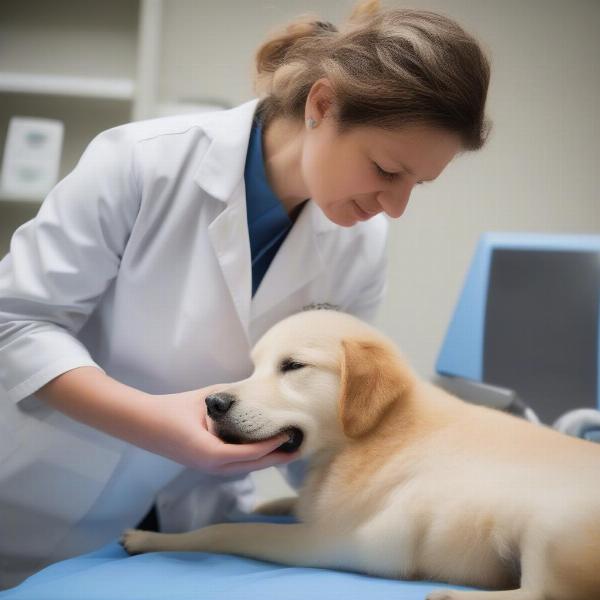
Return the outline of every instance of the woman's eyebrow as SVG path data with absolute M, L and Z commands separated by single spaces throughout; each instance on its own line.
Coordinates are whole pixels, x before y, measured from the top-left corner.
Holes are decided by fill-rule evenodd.
M 399 168 L 410 175 L 415 176 L 413 171 L 405 165 L 402 163 L 397 163 L 399 166 Z
M 413 170 L 409 168 L 401 162 L 397 161 L 391 157 L 392 156 L 385 151 L 382 157 L 386 159 L 386 163 L 393 167 L 394 169 L 398 170 L 402 170 L 410 175 L 415 176 Z
M 393 160 L 391 160 L 391 164 L 396 168 L 415 177 L 416 176 L 413 170 L 407 167 L 404 163 Z M 436 177 L 432 177 L 428 179 L 424 178 L 419 180 L 423 183 L 429 183 L 436 180 Z
M 394 163 L 394 167 L 403 171 L 414 177 L 415 177 L 415 175 L 413 171 L 405 165 L 401 163 L 394 161 L 390 162 Z M 419 181 L 424 182 L 431 182 L 435 180 L 435 178 L 427 179 L 424 178 Z
M 416 177 L 415 173 L 412 169 L 408 167 L 402 162 L 395 160 L 387 149 L 381 145 L 381 149 L 382 151 L 379 155 L 379 160 L 383 160 L 385 163 L 385 165 L 391 167 L 395 171 L 400 172 L 404 172 L 411 176 Z M 431 178 L 423 178 L 418 181 L 424 183 L 431 182 L 435 181 L 436 177 Z M 372 153 L 371 157 L 375 160 L 378 160 Z

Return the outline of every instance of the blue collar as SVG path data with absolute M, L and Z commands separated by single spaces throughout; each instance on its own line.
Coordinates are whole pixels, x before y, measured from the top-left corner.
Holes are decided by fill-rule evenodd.
M 278 249 L 285 238 L 293 223 L 280 201 L 271 188 L 266 175 L 262 145 L 262 128 L 259 122 L 254 122 L 249 141 L 244 174 L 246 193 L 247 216 L 252 263 L 252 271 L 253 295 L 258 287 Z

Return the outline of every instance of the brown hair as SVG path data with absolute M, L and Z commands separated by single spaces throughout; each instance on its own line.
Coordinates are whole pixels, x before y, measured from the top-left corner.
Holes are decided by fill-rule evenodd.
M 313 83 L 323 77 L 328 79 L 335 91 L 338 127 L 341 132 L 358 125 L 372 125 L 388 129 L 418 124 L 436 127 L 458 134 L 467 150 L 479 149 L 484 143 L 490 128 L 484 113 L 490 74 L 489 62 L 476 40 L 450 18 L 433 12 L 403 9 L 380 9 L 379 0 L 366 0 L 357 5 L 347 23 L 338 30 L 334 25 L 320 21 L 313 16 L 300 17 L 277 32 L 258 49 L 256 57 L 255 89 L 261 99 L 257 114 L 265 124 L 275 117 L 290 117 L 303 120 L 306 100 Z

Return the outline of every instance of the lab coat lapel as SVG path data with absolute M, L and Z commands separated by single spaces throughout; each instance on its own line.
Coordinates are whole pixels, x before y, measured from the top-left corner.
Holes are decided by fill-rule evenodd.
M 257 291 L 252 302 L 251 315 L 252 319 L 262 316 L 277 305 L 284 301 L 319 275 L 325 267 L 325 260 L 321 248 L 323 236 L 334 227 L 311 200 L 306 205 L 274 258 Z
M 251 297 L 251 261 L 246 212 L 244 186 L 241 182 L 227 206 L 213 221 L 209 227 L 209 237 L 242 326 L 246 336 L 249 340 L 250 303 Z
M 211 223 L 208 230 L 210 240 L 244 332 L 249 341 L 249 331 L 251 288 L 251 261 L 246 212 L 245 189 L 243 174 L 250 132 L 257 101 L 253 100 L 234 109 L 215 113 L 203 123 L 202 128 L 211 141 L 199 165 L 195 178 L 196 183 L 212 197 L 224 203 L 225 207 Z
M 245 187 L 243 176 L 249 137 L 257 100 L 253 100 L 234 109 L 216 113 L 201 125 L 211 142 L 200 163 L 195 178 L 197 184 L 212 197 L 225 203 L 226 207 L 213 221 L 209 227 L 209 236 L 245 334 L 250 343 L 249 325 L 251 320 L 267 313 L 318 276 L 326 268 L 321 246 L 326 233 L 336 228 L 312 201 L 308 201 L 273 260 L 251 302 L 252 273 L 246 209 Z

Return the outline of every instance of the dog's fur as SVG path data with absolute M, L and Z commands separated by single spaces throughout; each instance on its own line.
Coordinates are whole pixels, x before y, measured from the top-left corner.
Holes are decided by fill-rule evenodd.
M 309 461 L 309 472 L 295 508 L 299 524 L 236 523 L 216 525 L 185 534 L 161 534 L 129 530 L 121 540 L 129 552 L 196 550 L 232 553 L 291 565 L 334 568 L 396 578 L 430 579 L 499 591 L 438 591 L 427 596 L 431 600 L 590 600 L 600 597 L 600 446 L 566 436 L 494 410 L 468 404 L 417 378 L 389 340 L 354 317 L 330 311 L 307 311 L 284 320 L 265 334 L 252 352 L 256 369 L 250 378 L 226 387 L 236 400 L 225 416 L 213 425 L 217 433 L 244 441 L 263 439 L 294 426 L 305 434 L 300 450 Z

